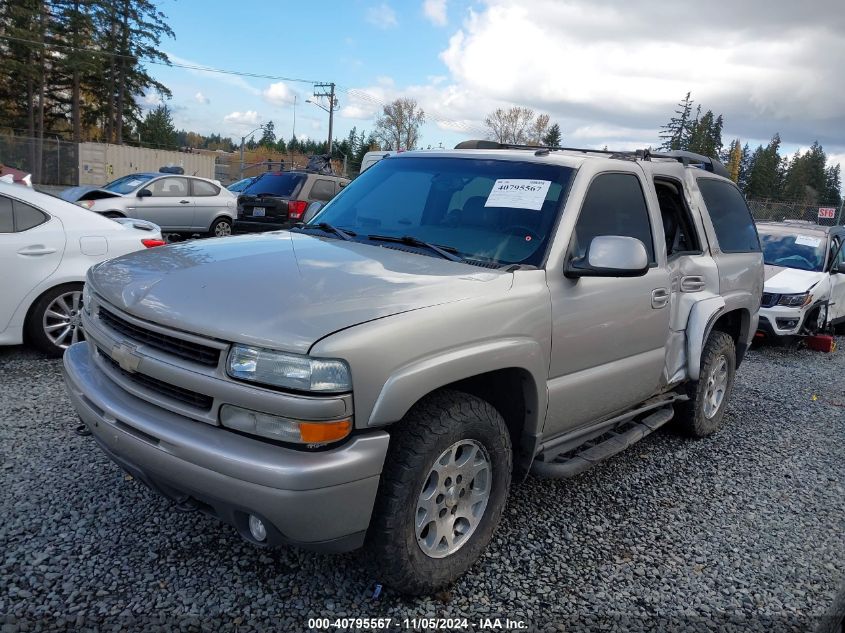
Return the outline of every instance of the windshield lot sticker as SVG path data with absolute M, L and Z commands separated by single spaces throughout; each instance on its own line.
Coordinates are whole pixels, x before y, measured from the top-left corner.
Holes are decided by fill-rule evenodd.
M 821 244 L 821 238 L 803 235 L 798 235 L 795 239 L 795 244 L 809 247 L 816 248 Z
M 551 181 L 545 180 L 519 179 L 497 179 L 485 203 L 485 207 L 505 207 L 535 210 L 540 210 L 545 200 Z

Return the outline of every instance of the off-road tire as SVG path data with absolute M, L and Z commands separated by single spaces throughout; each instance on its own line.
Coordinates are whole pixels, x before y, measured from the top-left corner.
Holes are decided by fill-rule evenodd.
M 398 423 L 391 429 L 391 440 L 382 475 L 372 521 L 367 536 L 367 549 L 377 578 L 389 587 L 405 594 L 430 594 L 454 582 L 477 560 L 489 542 L 503 512 L 511 480 L 512 466 L 512 450 L 510 436 L 503 418 L 495 408 L 484 400 L 461 392 L 444 390 L 424 398 Z M 430 558 L 418 544 L 414 523 L 418 498 L 436 459 L 449 447 L 460 440 L 473 440 L 481 444 L 491 464 L 492 481 L 487 505 L 476 528 L 462 547 L 442 558 Z
M 676 424 L 685 434 L 699 438 L 706 437 L 720 428 L 734 384 L 736 365 L 736 351 L 733 338 L 725 332 L 715 330 L 710 333 L 702 351 L 699 380 L 687 384 L 687 393 L 689 400 L 676 405 Z M 715 370 L 722 356 L 727 361 L 727 386 L 715 415 L 709 418 L 705 415 L 705 400 L 710 376 Z

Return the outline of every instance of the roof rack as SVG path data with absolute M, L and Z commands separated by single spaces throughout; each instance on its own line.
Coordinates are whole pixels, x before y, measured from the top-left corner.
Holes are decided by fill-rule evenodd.
M 674 160 L 680 162 L 686 167 L 693 165 L 724 177 L 729 177 L 729 173 L 726 167 L 717 159 L 686 151 L 653 152 L 649 149 L 629 151 L 611 150 L 601 150 L 589 148 L 582 148 L 555 146 L 541 146 L 501 143 L 489 140 L 468 140 L 457 144 L 454 149 L 518 149 L 533 150 L 537 156 L 547 154 L 551 151 L 566 151 L 590 154 L 601 154 L 613 158 L 625 160 L 641 160 L 650 161 L 654 159 Z

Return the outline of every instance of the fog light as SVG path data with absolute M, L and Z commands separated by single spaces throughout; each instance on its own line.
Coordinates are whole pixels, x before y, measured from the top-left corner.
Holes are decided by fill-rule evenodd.
M 777 324 L 780 329 L 791 329 L 797 327 L 798 323 L 798 319 L 791 319 L 777 318 L 776 320 Z
M 267 535 L 266 527 L 260 519 L 253 515 L 249 515 L 249 529 L 252 536 L 255 539 L 262 542 L 266 539 Z

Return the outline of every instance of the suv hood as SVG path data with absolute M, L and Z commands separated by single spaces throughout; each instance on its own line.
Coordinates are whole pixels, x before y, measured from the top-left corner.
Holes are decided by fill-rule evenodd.
M 103 299 L 132 315 L 173 328 L 223 340 L 304 353 L 320 338 L 349 326 L 412 310 L 509 290 L 514 275 L 394 249 L 284 231 L 264 234 L 195 241 L 143 251 L 102 263 L 89 272 L 93 290 Z
M 784 294 L 794 294 L 806 292 L 827 276 L 827 273 L 815 271 L 807 271 L 791 268 L 786 268 L 777 266 L 765 265 L 765 274 L 764 291 L 769 293 Z

